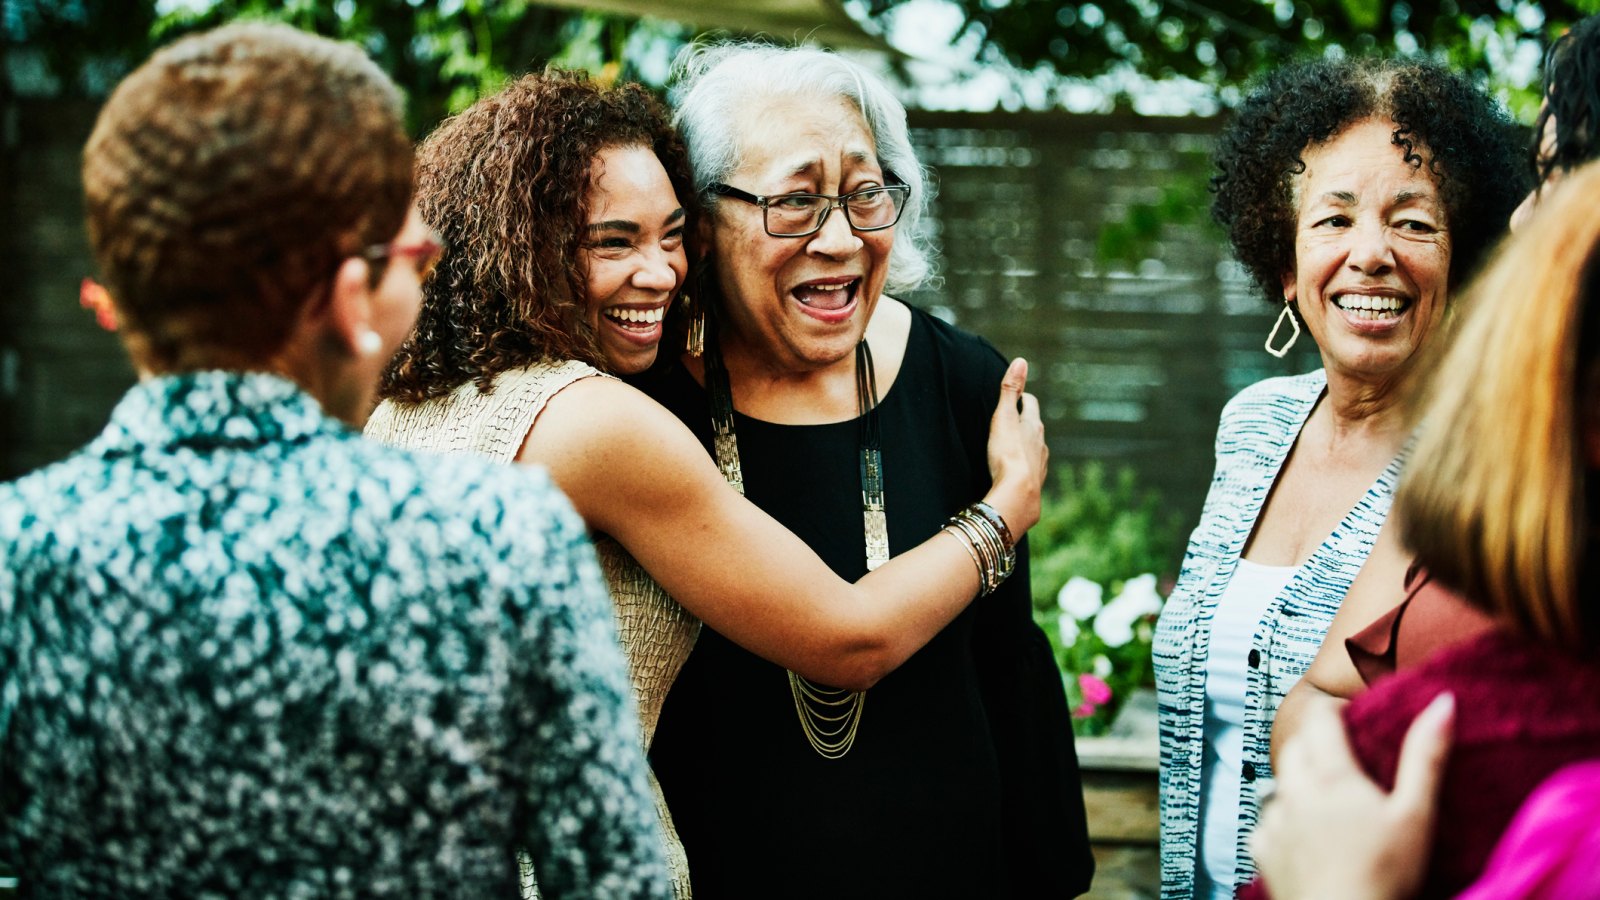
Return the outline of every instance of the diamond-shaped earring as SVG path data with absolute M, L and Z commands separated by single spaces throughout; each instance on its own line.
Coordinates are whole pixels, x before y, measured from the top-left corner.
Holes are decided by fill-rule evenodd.
M 1301 331 L 1297 318 L 1290 308 L 1289 301 L 1286 299 L 1282 310 L 1266 340 L 1264 349 L 1278 359 L 1284 358 L 1299 338 Z M 1292 326 L 1292 333 L 1281 347 L 1274 347 L 1274 342 L 1286 317 Z

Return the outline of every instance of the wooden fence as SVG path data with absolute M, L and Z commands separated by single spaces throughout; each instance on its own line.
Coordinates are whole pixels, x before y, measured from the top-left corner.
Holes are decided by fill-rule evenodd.
M 1276 312 L 1254 289 L 1207 215 L 1209 159 L 1219 122 L 1211 119 L 1023 114 L 913 113 L 911 121 L 921 157 L 936 172 L 939 188 L 929 229 L 941 250 L 943 281 L 908 298 L 990 339 L 1004 354 L 1028 356 L 1033 367 L 1032 390 L 1040 396 L 1053 459 L 1132 466 L 1146 484 L 1158 489 L 1187 528 L 1192 527 L 1211 476 L 1213 439 L 1220 407 L 1239 389 L 1264 377 L 1308 371 L 1319 365 L 1310 340 L 1281 362 L 1261 349 Z

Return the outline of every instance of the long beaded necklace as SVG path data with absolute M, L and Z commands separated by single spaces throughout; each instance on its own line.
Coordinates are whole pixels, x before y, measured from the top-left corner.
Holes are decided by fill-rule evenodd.
M 855 348 L 855 367 L 860 435 L 860 475 L 863 504 L 866 566 L 871 572 L 889 559 L 877 393 L 873 358 L 864 338 Z M 865 692 L 856 692 L 819 685 L 791 671 L 787 675 L 801 728 L 812 748 L 824 758 L 837 759 L 847 754 L 853 745 L 864 709 Z M 706 378 L 711 397 L 714 454 L 721 474 L 742 495 L 744 490 L 728 374 L 720 350 L 720 341 L 714 335 L 707 341 L 704 359 Z

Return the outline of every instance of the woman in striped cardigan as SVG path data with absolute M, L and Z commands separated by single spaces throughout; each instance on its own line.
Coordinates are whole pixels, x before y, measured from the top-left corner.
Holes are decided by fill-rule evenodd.
M 1213 215 L 1228 230 L 1236 254 L 1268 297 L 1283 304 L 1266 348 L 1280 357 L 1304 327 L 1316 342 L 1324 368 L 1301 376 L 1270 379 L 1243 390 L 1223 411 L 1216 444 L 1217 470 L 1176 587 L 1158 626 L 1155 651 L 1160 708 L 1163 896 L 1229 897 L 1254 874 L 1245 843 L 1257 817 L 1256 786 L 1270 776 L 1269 743 L 1276 707 L 1311 662 L 1354 578 L 1400 586 L 1407 560 L 1385 524 L 1408 434 L 1402 406 L 1420 350 L 1444 320 L 1448 294 L 1498 236 L 1522 194 L 1515 138 L 1504 113 L 1467 79 L 1425 61 L 1350 60 L 1292 65 L 1272 75 L 1247 99 L 1219 145 Z

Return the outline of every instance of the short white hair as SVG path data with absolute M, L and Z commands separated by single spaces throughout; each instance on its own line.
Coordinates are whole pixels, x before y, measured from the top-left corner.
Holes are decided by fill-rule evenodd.
M 737 129 L 745 111 L 778 97 L 841 98 L 859 109 L 874 143 L 880 167 L 911 188 L 890 255 L 886 288 L 893 292 L 911 291 L 931 274 L 931 252 L 918 226 L 929 202 L 928 181 L 909 139 L 905 108 L 878 76 L 856 63 L 829 51 L 809 46 L 783 47 L 759 42 L 739 41 L 697 45 L 685 49 L 675 62 L 670 96 L 674 112 L 674 123 L 687 145 L 696 189 L 708 210 L 719 198 L 707 192 L 708 185 L 724 181 L 739 165 L 742 150 Z

